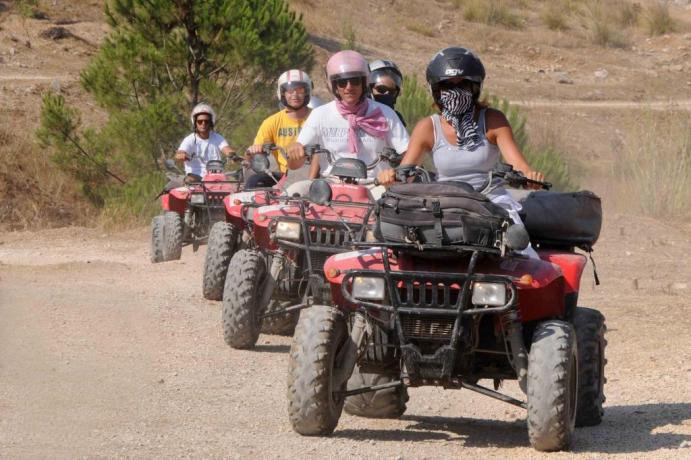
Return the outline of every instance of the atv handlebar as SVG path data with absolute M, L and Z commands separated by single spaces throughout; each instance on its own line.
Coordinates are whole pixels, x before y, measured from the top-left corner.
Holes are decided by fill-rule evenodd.
M 395 167 L 399 164 L 403 156 L 402 154 L 397 153 L 395 149 L 386 146 L 383 151 L 378 154 L 377 159 L 368 165 L 366 167 L 368 171 L 374 169 L 382 161 L 386 162 Z M 310 164 L 314 155 L 325 154 L 328 162 L 329 166 L 333 165 L 335 162 L 333 155 L 328 149 L 323 148 L 318 144 L 309 144 L 304 146 L 304 150 L 306 158 L 306 162 Z
M 501 185 L 506 184 L 514 188 L 524 187 L 528 185 L 539 185 L 543 190 L 547 190 L 551 189 L 552 185 L 550 182 L 540 181 L 529 179 L 521 172 L 513 169 L 512 165 L 504 163 L 498 163 L 493 170 L 488 173 L 488 178 L 477 190 L 483 193 L 487 193 Z M 494 178 L 498 178 L 502 180 L 499 183 L 495 184 Z

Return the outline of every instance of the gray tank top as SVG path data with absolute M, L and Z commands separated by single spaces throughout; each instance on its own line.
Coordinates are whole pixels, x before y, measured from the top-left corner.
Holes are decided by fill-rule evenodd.
M 433 161 L 438 173 L 438 181 L 457 181 L 469 183 L 476 188 L 481 186 L 487 180 L 487 174 L 496 164 L 500 158 L 500 152 L 497 146 L 489 142 L 486 136 L 485 119 L 486 109 L 481 109 L 478 121 L 478 131 L 480 135 L 482 144 L 473 151 L 469 151 L 456 145 L 451 145 L 445 137 L 441 125 L 439 113 L 431 116 L 433 124 L 435 141 L 432 151 Z

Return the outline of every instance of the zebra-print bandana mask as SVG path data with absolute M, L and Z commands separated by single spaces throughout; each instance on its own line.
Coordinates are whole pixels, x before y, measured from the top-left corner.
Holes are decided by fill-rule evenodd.
M 478 127 L 476 123 L 473 119 L 474 109 L 474 102 L 472 92 L 459 88 L 454 88 L 441 91 L 439 101 L 443 117 L 449 121 L 456 131 L 458 147 L 473 151 L 479 147 L 482 143 L 481 137 L 478 133 Z

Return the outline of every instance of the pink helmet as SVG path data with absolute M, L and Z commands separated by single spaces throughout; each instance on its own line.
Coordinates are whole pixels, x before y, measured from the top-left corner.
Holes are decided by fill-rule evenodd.
M 328 60 L 326 68 L 327 78 L 331 84 L 332 92 L 337 96 L 335 85 L 336 80 L 355 77 L 359 77 L 363 78 L 363 88 L 367 89 L 369 73 L 368 63 L 360 53 L 350 50 L 345 50 L 336 53 Z

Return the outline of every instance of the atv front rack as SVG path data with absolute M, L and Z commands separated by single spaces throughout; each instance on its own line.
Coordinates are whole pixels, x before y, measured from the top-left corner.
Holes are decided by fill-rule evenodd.
M 499 254 L 499 250 L 466 246 L 453 248 L 459 252 L 471 252 L 466 273 L 391 271 L 389 248 L 417 250 L 418 246 L 401 243 L 385 243 L 376 245 L 371 244 L 359 246 L 380 246 L 384 270 L 348 270 L 344 275 L 341 285 L 341 293 L 346 301 L 363 309 L 387 312 L 389 320 L 388 328 L 395 328 L 410 385 L 433 383 L 448 386 L 460 386 L 460 381 L 454 373 L 460 346 L 460 338 L 463 331 L 462 317 L 487 314 L 504 315 L 518 322 L 517 312 L 518 300 L 517 290 L 510 276 L 476 273 L 477 262 L 482 255 Z M 473 282 L 487 282 L 505 284 L 507 299 L 503 305 L 482 307 L 473 305 L 471 301 Z M 387 302 L 378 303 L 355 298 L 349 290 L 355 277 L 384 278 Z M 433 352 L 423 352 L 419 343 L 438 343 Z M 515 360 L 517 351 L 512 348 L 510 356 L 507 350 L 507 357 L 511 363 Z

